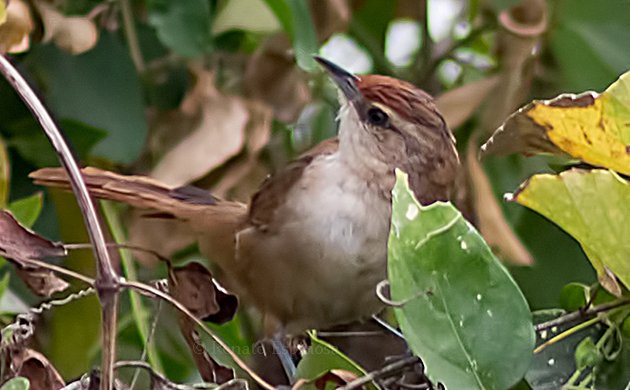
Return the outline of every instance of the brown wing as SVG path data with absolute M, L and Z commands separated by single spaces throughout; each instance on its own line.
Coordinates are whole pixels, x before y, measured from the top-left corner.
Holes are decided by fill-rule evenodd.
M 321 155 L 329 155 L 337 152 L 339 141 L 337 137 L 323 141 L 290 163 L 282 170 L 273 176 L 268 178 L 263 183 L 258 191 L 252 198 L 249 210 L 249 223 L 254 226 L 263 227 L 267 225 L 271 222 L 278 207 L 285 202 L 287 194 L 292 186 L 298 181 L 306 167 L 317 157 Z

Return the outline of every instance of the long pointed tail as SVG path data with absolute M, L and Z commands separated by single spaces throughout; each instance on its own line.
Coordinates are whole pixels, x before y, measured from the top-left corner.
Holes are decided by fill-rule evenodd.
M 207 191 L 191 186 L 172 188 L 160 182 L 145 176 L 127 176 L 91 167 L 81 169 L 89 192 L 95 197 L 127 203 L 135 207 L 155 210 L 163 213 L 167 213 L 181 219 L 190 219 L 195 213 L 211 211 L 216 214 L 219 209 L 226 210 L 240 214 L 246 212 L 246 206 L 240 203 L 227 201 L 214 197 Z M 70 184 L 66 172 L 61 168 L 45 168 L 32 172 L 29 176 L 36 184 L 66 189 L 70 189 Z

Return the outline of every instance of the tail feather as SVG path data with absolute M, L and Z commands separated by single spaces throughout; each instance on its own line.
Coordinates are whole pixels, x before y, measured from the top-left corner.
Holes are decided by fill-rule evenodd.
M 229 208 L 244 208 L 244 205 L 234 202 L 229 202 L 215 197 L 205 190 L 190 186 L 172 188 L 160 182 L 145 176 L 127 176 L 91 167 L 82 168 L 83 177 L 90 193 L 95 197 L 105 199 L 123 202 L 139 208 L 153 209 L 163 213 L 168 213 L 178 218 L 188 219 L 192 213 L 197 213 L 212 206 L 212 208 L 222 208 L 226 206 L 233 206 Z M 70 184 L 66 172 L 61 168 L 44 168 L 33 172 L 28 176 L 34 180 L 35 184 L 66 189 L 70 189 Z

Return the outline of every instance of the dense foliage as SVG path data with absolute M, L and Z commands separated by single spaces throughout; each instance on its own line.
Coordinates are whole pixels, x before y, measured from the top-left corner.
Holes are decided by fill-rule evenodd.
M 630 68 L 630 2 L 619 0 L 180 0 L 64 0 L 0 0 L 0 48 L 36 89 L 70 141 L 81 164 L 150 175 L 174 186 L 193 183 L 219 196 L 247 201 L 263 179 L 306 149 L 335 134 L 336 92 L 312 57 L 318 53 L 357 73 L 382 73 L 407 80 L 432 93 L 457 139 L 463 169 L 454 203 L 421 207 L 409 192 L 402 173 L 395 188 L 389 268 L 392 300 L 402 304 L 384 317 L 400 326 L 410 350 L 425 361 L 427 378 L 450 389 L 559 388 L 627 389 L 630 384 L 630 264 L 625 219 L 629 212 L 630 75 L 621 76 Z M 29 171 L 58 164 L 58 159 L 36 121 L 7 82 L 0 80 L 0 207 L 11 211 L 17 221 L 49 239 L 72 243 L 88 242 L 73 195 L 56 191 L 44 192 L 28 180 Z M 172 382 L 197 382 L 204 362 L 186 348 L 171 307 L 132 292 L 122 295 L 117 337 L 119 360 L 143 359 Z M 100 362 L 100 307 L 95 295 L 78 293 L 39 314 L 29 346 L 42 364 L 55 368 L 67 383 L 90 371 Z M 102 213 L 112 240 L 159 250 L 177 266 L 203 260 L 187 234 L 166 223 L 148 222 L 137 213 L 105 202 Z M 312 334 L 309 350 L 298 366 L 298 375 L 322 387 L 326 382 L 345 383 L 366 372 L 328 342 Z M 15 342 L 15 316 L 42 302 L 20 280 L 20 272 L 3 260 L 0 308 L 3 323 L 2 354 Z M 233 320 L 223 325 L 209 325 L 240 357 L 259 358 L 260 320 L 243 307 Z M 127 279 L 148 281 L 166 277 L 166 265 L 148 253 L 121 251 L 119 259 Z M 91 251 L 73 250 L 55 263 L 85 275 L 95 274 Z M 46 277 L 50 289 L 39 293 L 59 299 L 70 295 L 63 281 Z M 202 339 L 209 354 L 222 364 L 233 365 L 223 350 L 207 337 Z M 590 90 L 607 92 L 538 101 Z M 20 378 L 1 388 L 26 388 Z M 135 371 L 120 371 L 120 377 L 129 383 Z M 68 278 L 73 292 L 86 287 Z M 6 255 L 25 248 L 0 249 Z M 258 363 L 254 369 L 276 371 Z M 2 367 L 3 381 L 12 374 Z

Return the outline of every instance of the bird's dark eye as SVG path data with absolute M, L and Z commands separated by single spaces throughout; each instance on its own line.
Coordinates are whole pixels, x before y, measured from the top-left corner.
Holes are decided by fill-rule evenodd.
M 377 126 L 385 127 L 388 125 L 389 119 L 388 115 L 382 110 L 375 107 L 371 107 L 367 112 L 367 117 L 370 123 Z

